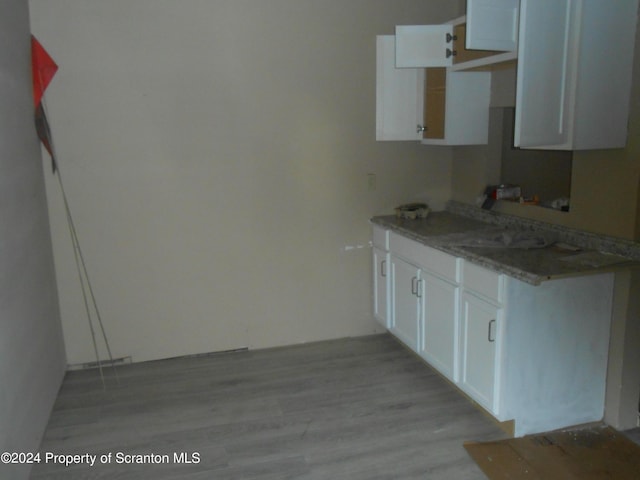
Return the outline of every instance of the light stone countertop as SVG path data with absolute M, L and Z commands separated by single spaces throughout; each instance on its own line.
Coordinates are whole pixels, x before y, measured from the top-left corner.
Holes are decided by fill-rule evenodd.
M 492 270 L 535 285 L 551 279 L 613 271 L 640 266 L 640 245 L 634 242 L 603 236 L 483 210 L 472 206 L 450 203 L 446 211 L 430 213 L 426 219 L 399 219 L 395 216 L 379 216 L 371 218 L 371 222 L 418 242 Z

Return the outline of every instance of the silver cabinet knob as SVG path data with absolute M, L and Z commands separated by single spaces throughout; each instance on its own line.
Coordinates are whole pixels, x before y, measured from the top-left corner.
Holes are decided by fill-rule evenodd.
M 427 131 L 427 127 L 418 124 L 417 127 L 417 133 L 422 133 L 426 131 Z

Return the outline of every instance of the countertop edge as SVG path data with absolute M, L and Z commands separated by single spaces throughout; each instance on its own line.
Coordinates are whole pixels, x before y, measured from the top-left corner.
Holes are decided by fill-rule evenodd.
M 479 266 L 485 267 L 494 271 L 505 274 L 533 285 L 539 285 L 548 278 L 542 277 L 523 270 L 496 262 L 481 255 L 478 255 L 458 247 L 443 245 L 435 241 L 430 241 L 428 236 L 424 236 L 416 233 L 411 230 L 386 221 L 384 217 L 374 217 L 370 219 L 371 223 L 384 227 L 389 230 L 396 232 L 410 239 L 427 246 L 443 252 L 469 261 Z
M 480 254 L 461 247 L 443 244 L 437 240 L 440 235 L 424 235 L 396 223 L 394 216 L 375 216 L 370 219 L 371 223 L 380 226 L 424 245 L 465 260 L 477 265 L 522 281 L 532 285 L 537 286 L 547 281 L 558 279 L 608 273 L 630 268 L 636 268 L 640 266 L 636 259 L 627 257 L 630 263 L 622 263 L 618 265 L 612 265 L 579 269 L 574 272 L 558 274 L 542 275 L 525 270 L 517 266 L 499 262 Z M 492 227 L 496 225 L 474 218 L 480 226 Z M 451 216 L 469 219 L 469 217 L 456 213 L 446 212 Z M 593 238 L 593 234 L 588 234 Z M 608 243 L 611 240 L 607 238 Z

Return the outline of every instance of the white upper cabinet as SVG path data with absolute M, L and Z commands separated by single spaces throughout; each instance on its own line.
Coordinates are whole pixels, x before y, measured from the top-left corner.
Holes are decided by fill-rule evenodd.
M 453 57 L 453 25 L 418 25 L 396 26 L 395 33 L 396 40 L 395 53 L 395 68 L 439 67 L 451 66 Z
M 514 60 L 516 56 L 515 40 L 512 40 L 513 45 L 509 51 L 478 49 L 471 50 L 466 47 L 468 43 L 467 37 L 468 17 L 462 16 L 442 25 L 412 25 L 396 26 L 396 31 L 395 68 L 425 68 L 446 67 L 455 70 L 466 70 L 480 68 L 495 64 Z M 484 37 L 482 41 L 486 42 L 490 37 L 495 41 L 504 37 L 512 37 L 517 34 L 517 30 L 503 33 L 512 28 L 503 28 L 502 19 L 493 19 L 494 24 L 488 27 L 477 21 L 475 26 L 476 36 Z M 504 47 L 506 42 L 504 40 L 499 43 Z M 489 31 L 494 31 L 494 35 L 490 35 Z
M 448 145 L 482 144 L 487 142 L 490 75 L 485 69 L 517 63 L 514 138 L 514 146 L 528 149 L 577 150 L 620 148 L 626 146 L 636 30 L 639 0 L 467 0 L 467 16 L 457 18 L 443 25 L 396 26 L 396 36 L 378 37 L 377 108 L 377 140 L 419 140 L 424 143 Z
M 570 79 L 574 75 L 571 51 L 575 48 L 571 35 L 572 29 L 571 0 L 536 0 L 530 3 L 524 2 L 521 13 L 519 58 L 516 93 L 515 146 L 525 146 L 563 145 L 568 139 L 569 117 L 572 103 L 567 90 Z
M 467 0 L 466 37 L 466 49 L 472 49 L 502 51 L 516 51 L 517 47 L 518 34 L 519 0 Z
M 403 69 L 395 68 L 395 37 L 391 35 L 377 36 L 377 67 L 376 90 L 376 141 L 422 140 L 422 131 L 416 126 L 423 123 L 424 69 Z
M 458 72 L 439 67 L 426 69 L 424 97 L 424 116 L 422 140 L 422 144 L 447 145 L 461 145 L 484 144 L 488 143 L 489 118 L 489 109 L 491 93 L 491 74 L 487 72 Z
M 516 95 L 516 110 L 514 140 L 517 147 L 530 148 L 574 150 L 624 147 L 626 143 L 638 0 L 629 0 L 612 2 L 607 0 L 521 0 L 520 9 Z
M 394 36 L 377 36 L 376 116 L 376 141 L 404 141 L 409 140 L 420 141 L 425 144 L 448 145 L 486 144 L 488 137 L 489 105 L 491 84 L 489 72 L 453 72 L 443 67 L 425 68 L 395 68 L 396 40 Z

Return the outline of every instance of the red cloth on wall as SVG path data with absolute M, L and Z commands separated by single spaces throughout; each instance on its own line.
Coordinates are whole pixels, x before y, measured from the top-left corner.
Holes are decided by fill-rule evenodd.
M 32 74 L 33 84 L 34 106 L 38 106 L 47 87 L 58 69 L 57 65 L 36 38 L 32 34 L 31 38 L 32 56 Z

